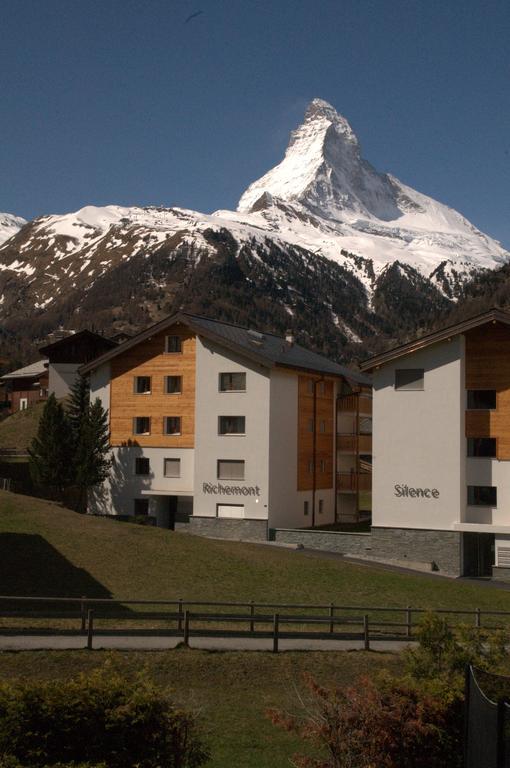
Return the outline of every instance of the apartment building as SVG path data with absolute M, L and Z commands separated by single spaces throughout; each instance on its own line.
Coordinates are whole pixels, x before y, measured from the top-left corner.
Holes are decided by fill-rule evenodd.
M 370 379 L 299 346 L 292 340 L 181 312 L 128 340 L 79 369 L 90 377 L 92 399 L 98 396 L 109 413 L 111 447 L 114 463 L 110 479 L 89 498 L 89 511 L 102 514 L 152 515 L 160 526 L 170 527 L 187 525 L 192 532 L 237 538 L 266 539 L 270 528 L 323 526 L 333 523 L 343 515 L 355 520 L 368 502 L 360 494 L 359 474 L 369 474 L 368 434 L 360 457 L 360 437 L 363 428 L 361 413 L 370 401 Z M 344 432 L 337 436 L 337 423 Z
M 372 538 L 395 559 L 434 562 L 439 569 L 458 575 L 510 577 L 510 313 L 492 310 L 469 320 L 428 335 L 369 360 L 361 367 L 373 376 L 373 489 Z

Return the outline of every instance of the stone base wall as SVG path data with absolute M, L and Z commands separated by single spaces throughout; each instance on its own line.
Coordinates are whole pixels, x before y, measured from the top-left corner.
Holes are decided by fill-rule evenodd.
M 510 568 L 497 566 L 492 566 L 492 578 L 499 581 L 510 582 Z
M 191 516 L 189 519 L 189 533 L 197 535 L 234 540 L 257 541 L 267 541 L 267 520 L 239 519 Z
M 371 555 L 375 558 L 379 557 L 399 561 L 401 565 L 407 560 L 414 562 L 432 563 L 432 570 L 454 576 L 460 576 L 462 571 L 461 552 L 461 532 L 450 531 L 392 528 L 371 528 L 372 545 Z
M 271 539 L 276 542 L 292 544 L 299 544 L 308 549 L 315 549 L 343 554 L 358 555 L 371 555 L 371 533 L 356 533 L 300 529 L 271 529 Z

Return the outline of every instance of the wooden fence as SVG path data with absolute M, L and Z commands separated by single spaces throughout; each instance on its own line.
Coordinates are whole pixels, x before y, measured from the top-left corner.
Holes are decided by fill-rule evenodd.
M 190 637 L 272 638 L 273 651 L 277 653 L 280 639 L 316 639 L 359 640 L 367 651 L 373 642 L 384 640 L 412 640 L 423 616 L 431 610 L 416 607 L 344 606 L 332 603 L 312 605 L 307 604 L 242 602 L 138 600 L 124 600 L 80 598 L 0 596 L 0 634 L 19 635 L 38 634 L 80 634 L 87 637 L 87 646 L 92 649 L 94 635 L 179 636 L 188 645 Z M 497 629 L 503 626 L 510 628 L 510 611 L 486 610 L 476 609 L 470 610 L 437 609 L 431 612 L 450 617 L 449 622 L 452 626 L 469 623 L 478 628 Z

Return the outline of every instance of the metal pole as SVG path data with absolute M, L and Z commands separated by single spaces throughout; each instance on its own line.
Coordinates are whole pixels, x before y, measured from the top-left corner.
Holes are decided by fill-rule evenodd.
M 185 645 L 189 645 L 189 611 L 185 609 L 184 616 L 184 628 L 183 641 Z
M 329 611 L 329 615 L 330 619 L 334 619 L 334 604 L 330 602 Z M 329 628 L 329 632 L 332 633 L 334 632 L 334 622 L 330 620 Z
M 183 610 L 182 612 L 183 604 L 183 600 L 179 598 L 178 615 L 178 632 L 181 633 L 182 631 L 182 620 Z
M 365 614 L 363 617 L 363 623 L 364 645 L 364 650 L 368 651 L 370 649 L 369 634 L 369 619 L 368 615 Z
M 80 605 L 81 619 L 81 633 L 84 634 L 86 633 L 86 596 L 82 596 Z
M 250 614 L 251 618 L 249 628 L 250 626 L 250 632 L 253 633 L 254 631 L 254 622 L 253 618 L 254 614 L 254 603 L 255 602 L 251 601 L 250 606 Z
M 406 612 L 406 634 L 408 638 L 412 638 L 412 614 L 411 607 L 407 605 Z
M 94 614 L 93 610 L 89 609 L 87 616 L 87 649 L 92 651 L 93 645 L 93 618 Z
M 279 614 L 274 614 L 273 621 L 273 653 L 278 653 L 279 618 Z

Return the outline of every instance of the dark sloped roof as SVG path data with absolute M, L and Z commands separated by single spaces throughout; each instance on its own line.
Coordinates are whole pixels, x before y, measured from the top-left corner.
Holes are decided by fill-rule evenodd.
M 431 333 L 400 346 L 394 348 L 386 352 L 373 357 L 361 364 L 362 371 L 368 371 L 404 356 L 413 353 L 431 345 L 448 339 L 461 334 L 478 327 L 490 323 L 502 323 L 510 326 L 510 313 L 499 309 L 495 308 L 456 324 L 448 326 L 438 331 Z
M 81 341 L 86 339 L 99 342 L 103 344 L 105 348 L 109 347 L 113 348 L 117 346 L 116 342 L 87 329 L 86 329 L 73 333 L 72 333 L 56 341 L 46 345 L 40 348 L 39 351 L 42 354 L 47 355 L 58 349 L 65 348 L 71 344 L 75 344 L 77 340 L 81 342 Z
M 332 361 L 297 344 L 288 342 L 282 337 L 272 334 L 259 332 L 236 325 L 182 312 L 162 321 L 123 343 L 80 369 L 80 373 L 86 373 L 148 338 L 177 323 L 182 323 L 198 334 L 231 350 L 269 367 L 282 366 L 344 377 L 356 383 L 369 386 L 371 382 L 369 377 Z

